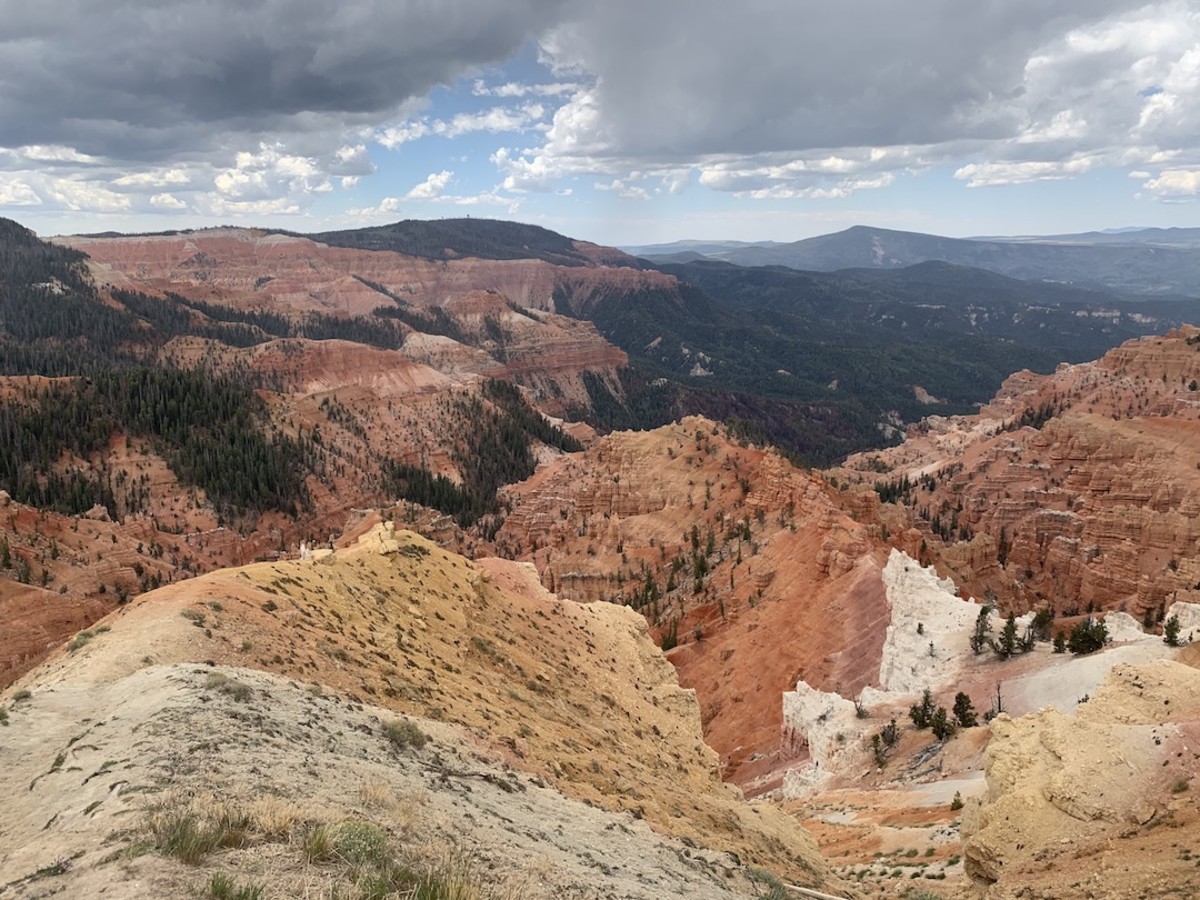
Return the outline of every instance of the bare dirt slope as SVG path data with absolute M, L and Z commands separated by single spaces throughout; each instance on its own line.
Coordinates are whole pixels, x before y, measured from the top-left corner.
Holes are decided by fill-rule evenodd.
M 351 547 L 313 559 L 224 570 L 142 595 L 44 665 L 9 689 L 31 691 L 30 698 L 6 704 L 4 792 L 23 801 L 5 807 L 3 833 L 17 838 L 0 849 L 0 867 L 18 881 L 52 864 L 53 841 L 33 837 L 56 814 L 52 829 L 85 830 L 79 866 L 97 864 L 104 854 L 91 848 L 114 824 L 105 818 L 138 803 L 117 798 L 116 780 L 157 793 L 187 773 L 182 789 L 227 774 L 226 791 L 263 795 L 256 785 L 279 780 L 284 801 L 301 803 L 314 795 L 304 773 L 346 768 L 347 784 L 380 775 L 393 764 L 372 720 L 392 710 L 423 717 L 434 741 L 460 745 L 439 764 L 447 770 L 480 766 L 496 778 L 520 782 L 511 799 L 520 804 L 540 782 L 572 798 L 609 810 L 618 817 L 578 825 L 631 841 L 645 829 L 636 819 L 683 842 L 639 846 L 648 861 L 673 853 L 682 874 L 695 873 L 696 891 L 751 890 L 739 875 L 720 874 L 734 859 L 708 853 L 736 853 L 741 864 L 756 862 L 800 884 L 835 885 L 809 838 L 782 813 L 768 806 L 749 806 L 718 778 L 718 757 L 703 743 L 695 694 L 678 686 L 674 671 L 649 640 L 641 617 L 612 605 L 581 606 L 545 593 L 531 568 L 498 560 L 470 563 L 412 534 L 378 526 Z M 559 866 L 536 846 L 544 836 L 578 857 L 579 884 L 610 885 L 612 896 L 656 896 L 662 888 L 638 887 L 660 864 L 645 862 L 611 874 L 589 869 L 588 857 L 613 865 L 601 852 L 556 835 L 557 820 L 537 806 L 527 819 L 504 813 L 515 822 L 543 821 L 536 834 L 502 838 L 526 845 L 529 864 Z M 227 672 L 250 685 L 258 703 L 234 704 L 202 672 L 258 668 L 272 677 Z M 141 865 L 113 860 L 112 878 L 146 884 Z M 189 720 L 195 706 L 204 711 L 185 735 L 153 735 L 172 720 Z M 491 813 L 467 807 L 481 831 L 498 828 Z M 303 686 L 315 684 L 337 703 L 306 694 Z M 416 764 L 404 777 L 429 780 L 429 771 Z M 412 781 L 397 781 L 388 788 L 397 795 L 413 788 Z M 333 819 L 356 814 L 344 803 L 330 814 Z M 479 833 L 450 823 L 442 833 Z M 162 861 L 162 878 L 181 871 Z M 461 791 L 461 778 L 449 777 L 450 792 Z M 693 869 L 688 855 L 711 860 Z M 505 765 L 522 771 L 520 777 L 503 775 Z M 431 814 L 450 798 L 429 802 Z M 161 896 L 146 887 L 136 896 Z
M 696 898 L 751 896 L 754 884 L 733 855 L 698 849 L 654 832 L 645 821 L 572 801 L 538 777 L 512 768 L 461 726 L 420 720 L 428 741 L 421 749 L 395 747 L 382 728 L 396 717 L 389 710 L 311 691 L 295 680 L 252 670 L 183 664 L 146 667 L 114 680 L 87 681 L 84 665 L 14 706 L 2 753 L 7 802 L 0 814 L 0 897 L 103 896 L 118 898 L 186 896 L 207 886 L 215 873 L 231 875 L 238 883 L 267 885 L 266 897 L 324 897 L 354 879 L 336 859 L 308 860 L 305 840 L 322 826 L 336 832 L 348 822 L 376 824 L 404 854 L 435 870 L 457 855 L 452 871 L 483 886 L 488 896 L 654 898 L 679 889 Z M 154 844 L 153 820 L 178 815 L 219 816 L 224 809 L 248 819 L 234 847 L 215 851 L 189 866 Z

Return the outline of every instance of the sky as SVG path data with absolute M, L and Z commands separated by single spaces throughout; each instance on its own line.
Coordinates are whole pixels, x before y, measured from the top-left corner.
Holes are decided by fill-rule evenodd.
M 151 231 L 224 225 L 275 227 L 304 232 L 465 215 L 532 222 L 577 238 L 624 246 L 685 239 L 794 240 L 859 224 L 951 235 L 1054 234 L 1115 227 L 1200 226 L 1200 0 L 1142 3 L 1125 0 L 739 0 L 340 0 L 337 4 L 312 0 L 0 0 L 0 213 L 45 235 L 106 231 Z

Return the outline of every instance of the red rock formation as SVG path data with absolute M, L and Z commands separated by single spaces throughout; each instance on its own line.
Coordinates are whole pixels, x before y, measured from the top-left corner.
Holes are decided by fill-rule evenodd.
M 829 486 L 773 452 L 737 445 L 709 420 L 693 418 L 646 433 L 623 432 L 604 437 L 584 453 L 564 457 L 505 493 L 513 508 L 495 542 L 508 553 L 535 562 L 544 583 L 568 599 L 630 603 L 647 617 L 660 640 L 671 634 L 680 644 L 668 654 L 680 672 L 681 683 L 698 691 L 707 741 L 722 755 L 727 777 L 754 791 L 770 788 L 791 750 L 781 746 L 782 694 L 802 678 L 815 686 L 853 696 L 876 679 L 888 613 L 880 572 L 887 555 L 869 527 L 858 524 L 835 507 Z
M 400 349 L 388 350 L 341 340 L 278 339 L 242 349 L 199 337 L 176 337 L 158 351 L 162 362 L 256 374 L 272 425 L 281 433 L 319 443 L 322 475 L 308 480 L 311 507 L 298 519 L 268 513 L 223 529 L 201 492 L 184 485 L 145 442 L 120 434 L 94 459 L 62 459 L 62 467 L 103 468 L 149 494 L 138 504 L 127 505 L 118 489 L 118 521 L 76 524 L 69 518 L 12 506 L 0 529 L 31 570 L 26 577 L 55 591 L 53 603 L 28 604 L 26 588 L 0 589 L 0 681 L 15 677 L 43 651 L 147 585 L 294 550 L 301 539 L 324 541 L 338 536 L 363 507 L 390 506 L 396 498 L 382 493 L 381 459 L 385 457 L 457 478 L 452 448 L 463 428 L 461 398 L 477 395 L 483 378 L 506 378 L 523 387 L 528 398 L 553 415 L 588 404 L 583 371 L 595 372 L 619 389 L 614 373 L 628 362 L 624 353 L 603 339 L 591 323 L 550 312 L 559 283 L 601 284 L 656 275 L 600 266 L 569 271 L 539 261 L 423 260 L 392 253 L 338 249 L 297 238 L 231 228 L 153 237 L 64 239 L 90 253 L 92 270 L 100 284 L 300 317 L 315 312 L 339 317 L 364 316 L 402 296 L 418 306 L 439 306 L 451 318 L 462 341 L 396 324 L 404 338 Z M 458 530 L 443 519 L 412 509 L 409 522 L 460 546 Z M 9 396 L 48 384 L 47 379 L 0 379 L 0 391 Z M 629 258 L 603 248 L 582 247 L 599 264 L 625 265 Z M 11 571 L 0 571 L 0 586 L 16 585 Z M 57 539 L 62 556 L 49 559 L 51 539 Z M 589 439 L 591 429 L 575 427 L 575 436 Z M 542 447 L 538 458 L 552 459 L 554 453 Z M 33 621 L 44 606 L 45 622 Z
M 832 477 L 867 483 L 907 478 L 914 486 L 903 502 L 946 570 L 977 597 L 990 591 L 1019 610 L 1049 605 L 1058 610 L 1123 609 L 1138 618 L 1154 619 L 1174 600 L 1200 601 L 1200 367 L 1200 330 L 1189 327 L 1169 335 L 1127 342 L 1095 363 L 1063 367 L 1048 377 L 1018 372 L 978 416 L 927 420 L 898 448 L 854 457 Z
M 627 268 L 628 256 L 593 246 L 591 256 L 606 264 L 593 267 L 559 267 L 537 260 L 428 260 L 391 252 L 335 248 L 303 238 L 239 229 L 210 229 L 186 234 L 140 237 L 61 239 L 90 254 L 92 270 L 99 283 L 156 294 L 167 292 L 245 310 L 262 309 L 292 315 L 370 316 L 375 308 L 395 306 L 394 296 L 418 307 L 440 307 L 472 338 L 470 346 L 441 335 L 410 331 L 399 353 L 459 381 L 481 375 L 508 378 L 531 390 L 531 398 L 554 416 L 590 402 L 580 376 L 584 370 L 600 373 L 616 384 L 612 374 L 627 363 L 626 354 L 603 339 L 590 322 L 554 313 L 560 296 L 569 310 L 582 308 L 609 291 L 675 286 L 673 277 Z

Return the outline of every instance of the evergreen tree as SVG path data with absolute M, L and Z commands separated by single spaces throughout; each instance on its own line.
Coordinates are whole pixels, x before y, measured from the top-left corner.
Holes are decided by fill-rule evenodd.
M 910 717 L 917 729 L 924 729 L 930 727 L 931 722 L 934 710 L 934 706 L 931 691 L 930 689 L 926 688 L 923 693 L 921 704 L 913 705 L 910 709 Z
M 954 734 L 957 729 L 955 724 L 950 718 L 945 707 L 939 706 L 932 714 L 930 718 L 930 727 L 935 737 L 940 741 L 945 741 Z
M 990 617 L 991 609 L 990 605 L 984 605 L 978 614 L 973 634 L 970 640 L 970 646 L 975 655 L 979 655 L 990 642 Z
M 1090 653 L 1100 649 L 1108 642 L 1107 628 L 1102 621 L 1089 616 L 1086 620 L 1077 624 L 1072 630 L 1067 642 L 1067 647 L 1072 654 L 1079 655 Z
M 998 641 L 995 645 L 995 652 L 1002 659 L 1007 659 L 1018 652 L 1018 646 L 1017 629 L 1015 613 L 1010 612 Z
M 964 692 L 957 692 L 953 709 L 955 719 L 960 726 L 964 728 L 969 728 L 977 725 L 977 716 L 969 695 Z
M 1181 625 L 1177 615 L 1173 615 L 1164 622 L 1164 643 L 1171 647 L 1176 647 L 1180 646 L 1179 636 Z

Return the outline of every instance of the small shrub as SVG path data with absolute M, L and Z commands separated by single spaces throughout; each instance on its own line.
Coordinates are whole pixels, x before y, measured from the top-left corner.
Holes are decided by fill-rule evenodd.
M 250 686 L 229 677 L 221 673 L 212 673 L 207 678 L 205 684 L 206 689 L 213 690 L 227 695 L 238 702 L 246 702 L 252 698 L 253 690 Z
M 764 895 L 759 895 L 765 900 L 786 900 L 790 896 L 782 881 L 770 871 L 756 867 L 751 867 L 747 873 L 752 881 L 763 884 L 768 892 Z
M 13 702 L 19 702 L 27 700 L 32 697 L 31 691 L 27 689 L 21 689 L 14 693 L 12 697 Z
M 384 870 L 389 866 L 393 854 L 391 844 L 386 832 L 374 824 L 360 821 L 348 821 L 339 826 L 335 835 L 333 848 L 336 855 L 355 871 L 366 869 Z
M 81 631 L 68 643 L 67 648 L 70 652 L 74 652 L 83 647 L 95 636 L 95 632 L 85 629 Z
M 1189 790 L 1189 784 L 1188 780 L 1184 778 L 1179 778 L 1172 786 L 1171 791 L 1176 794 L 1185 792 Z
M 7 710 L 0 706 L 0 726 L 7 726 L 9 723 L 9 715 Z
M 896 721 L 893 717 L 885 727 L 880 731 L 880 736 L 884 744 L 888 747 L 894 746 L 899 741 L 899 729 Z
M 383 733 L 392 745 L 401 750 L 411 747 L 417 750 L 422 749 L 428 741 L 428 736 L 414 723 L 406 719 L 391 721 L 383 724 Z
M 957 811 L 962 809 L 964 804 L 961 796 L 961 792 L 956 791 L 949 808 L 953 811 Z

